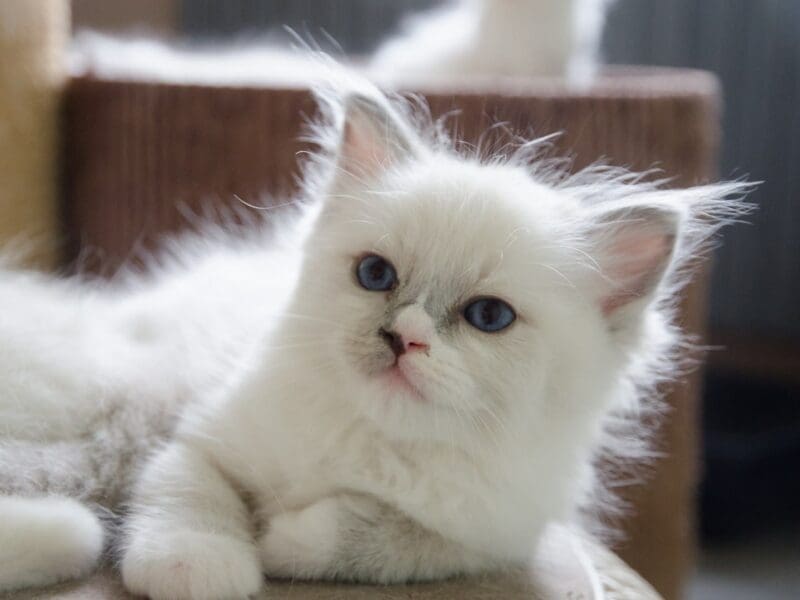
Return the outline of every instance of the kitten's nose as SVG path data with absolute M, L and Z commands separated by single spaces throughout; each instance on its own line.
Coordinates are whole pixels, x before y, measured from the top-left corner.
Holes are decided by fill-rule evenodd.
M 389 346 L 397 358 L 407 352 L 422 351 L 426 351 L 430 348 L 428 344 L 417 340 L 404 338 L 402 335 L 392 330 L 381 328 L 379 334 Z

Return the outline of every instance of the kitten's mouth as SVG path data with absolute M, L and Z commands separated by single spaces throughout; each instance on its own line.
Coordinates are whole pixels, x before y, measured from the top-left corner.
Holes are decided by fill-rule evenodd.
M 399 361 L 395 361 L 392 365 L 387 368 L 383 373 L 383 377 L 391 391 L 401 391 L 411 396 L 415 399 L 421 401 L 425 401 L 424 397 L 418 388 L 412 382 L 399 363 Z

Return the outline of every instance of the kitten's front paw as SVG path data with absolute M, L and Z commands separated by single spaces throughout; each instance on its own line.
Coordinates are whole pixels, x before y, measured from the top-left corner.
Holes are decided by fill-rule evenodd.
M 166 535 L 141 533 L 135 536 L 125 552 L 121 567 L 123 581 L 127 589 L 135 594 L 148 596 L 154 600 L 221 600 L 246 598 L 258 592 L 263 584 L 261 569 L 255 549 L 251 544 L 224 535 L 186 531 Z
M 267 575 L 282 578 L 301 578 L 308 579 L 328 577 L 335 574 L 334 560 L 338 533 L 339 501 L 333 498 L 327 498 L 298 511 L 287 512 L 276 515 L 270 519 L 268 531 L 261 538 L 259 544 L 263 566 Z
M 74 500 L 56 497 L 28 498 L 0 496 L 0 582 L 0 596 L 3 591 L 30 586 L 41 586 L 64 580 L 82 577 L 93 570 L 101 555 L 104 541 L 103 528 L 99 520 L 91 511 Z

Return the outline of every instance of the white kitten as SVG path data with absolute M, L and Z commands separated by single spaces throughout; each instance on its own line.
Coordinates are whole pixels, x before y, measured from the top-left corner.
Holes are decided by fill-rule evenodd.
M 543 76 L 567 78 L 570 83 L 579 86 L 588 85 L 594 77 L 599 59 L 599 50 L 606 11 L 613 0 L 459 0 L 441 9 L 420 15 L 411 21 L 406 31 L 388 41 L 377 50 L 370 67 L 380 79 L 396 79 L 410 76 L 442 79 L 476 75 L 528 77 Z
M 58 528 L 33 527 L 20 533 L 20 523 L 45 523 L 46 512 L 24 496 L 69 496 L 115 509 L 129 500 L 120 568 L 127 588 L 156 599 L 241 597 L 259 591 L 263 576 L 355 579 L 374 583 L 437 578 L 525 563 L 548 521 L 576 521 L 595 484 L 592 463 L 604 446 L 629 450 L 608 433 L 656 384 L 673 373 L 677 333 L 670 324 L 671 306 L 686 260 L 737 205 L 723 199 L 743 186 L 732 184 L 668 192 L 616 171 L 593 169 L 571 177 L 529 168 L 523 155 L 483 164 L 420 138 L 404 115 L 373 90 L 328 103 L 333 124 L 318 130 L 327 152 L 318 156 L 302 214 L 278 226 L 282 237 L 257 231 L 244 239 L 212 235 L 187 243 L 157 277 L 137 278 L 107 288 L 0 271 L 0 492 L 8 496 L 1 504 L 0 538 L 16 541 L 0 547 L 0 563 L 31 560 L 13 573 L 0 570 L 0 590 L 53 580 L 88 571 L 99 557 L 98 522 L 83 512 L 65 513 Z M 81 563 L 65 573 L 57 549 Z M 54 552 L 36 557 L 36 548 L 49 545 Z M 144 456 L 157 450 L 139 473 Z

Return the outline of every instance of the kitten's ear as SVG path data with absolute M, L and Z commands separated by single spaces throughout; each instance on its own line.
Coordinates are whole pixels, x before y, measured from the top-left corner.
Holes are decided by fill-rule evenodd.
M 338 154 L 338 167 L 339 175 L 359 180 L 369 179 L 377 176 L 387 169 L 403 161 L 411 159 L 420 153 L 420 143 L 413 131 L 384 98 L 367 96 L 362 94 L 352 94 L 344 100 L 344 120 Z
M 630 206 L 611 210 L 601 215 L 599 224 L 594 235 L 594 252 L 602 278 L 597 300 L 604 315 L 615 326 L 624 326 L 629 319 L 636 318 L 652 297 L 668 270 L 674 254 L 682 220 L 682 212 L 663 206 Z

